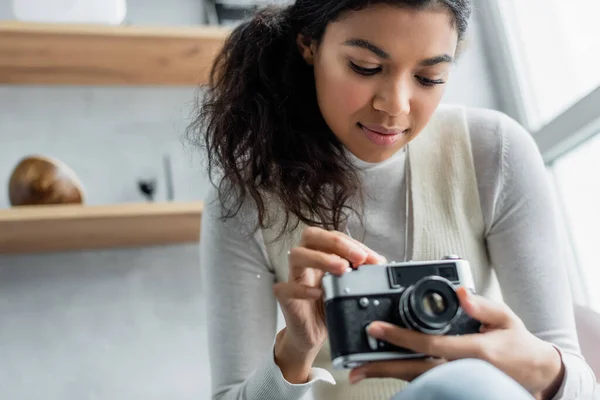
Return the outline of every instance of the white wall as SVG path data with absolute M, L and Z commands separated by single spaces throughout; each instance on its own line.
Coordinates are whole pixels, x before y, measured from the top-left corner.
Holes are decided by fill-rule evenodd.
M 209 374 L 197 245 L 154 248 L 0 257 L 0 398 L 13 400 L 148 399 L 196 400 L 209 398 Z M 186 125 L 194 88 L 0 87 L 0 207 L 7 207 L 6 188 L 8 174 L 19 158 L 26 154 L 38 152 L 59 157 L 75 169 L 86 187 L 90 204 L 110 203 L 142 200 L 135 187 L 136 178 L 154 174 L 159 178 L 159 200 L 165 196 L 161 167 L 162 155 L 171 154 L 174 163 L 176 200 L 202 199 L 207 187 L 206 174 L 199 168 L 193 149 L 183 149 L 179 139 Z M 458 64 L 444 101 L 495 108 L 498 104 L 475 20 L 470 47 Z M 200 0 L 129 0 L 129 22 L 139 24 L 194 24 L 202 20 Z M 11 18 L 9 0 L 0 0 L 0 19 Z
M 464 52 L 458 59 L 447 85 L 446 92 L 442 102 L 458 103 L 474 107 L 483 107 L 495 109 L 501 108 L 497 87 L 497 82 L 491 69 L 488 54 L 488 50 L 483 34 L 484 30 L 481 25 L 480 8 L 475 8 L 467 37 L 466 46 Z

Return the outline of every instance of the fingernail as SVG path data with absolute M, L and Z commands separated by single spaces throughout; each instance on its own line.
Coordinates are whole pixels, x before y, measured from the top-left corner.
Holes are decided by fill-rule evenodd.
M 349 378 L 351 384 L 355 384 L 361 381 L 362 380 L 366 377 L 364 374 L 361 373 L 358 373 L 351 375 Z
M 375 336 L 382 336 L 383 334 L 383 330 L 381 326 L 375 323 L 372 323 L 368 325 L 367 330 L 370 335 Z
M 372 251 L 378 260 L 379 265 L 380 264 L 384 264 L 386 261 L 385 257 L 373 250 Z
M 308 288 L 307 290 L 307 294 L 312 297 L 318 298 L 321 297 L 322 293 L 321 289 L 315 288 Z

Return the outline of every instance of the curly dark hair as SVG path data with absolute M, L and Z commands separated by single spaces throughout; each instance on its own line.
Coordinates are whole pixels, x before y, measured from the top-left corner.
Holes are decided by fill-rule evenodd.
M 347 11 L 359 10 L 376 3 L 385 3 L 405 7 L 421 9 L 438 6 L 446 7 L 453 15 L 453 24 L 461 41 L 464 37 L 472 9 L 471 0 L 299 0 L 286 7 L 270 6 L 259 11 L 250 19 L 237 26 L 225 42 L 212 67 L 209 84 L 202 93 L 197 106 L 197 115 L 188 128 L 188 137 L 206 150 L 208 174 L 212 183 L 217 187 L 219 199 L 223 205 L 223 218 L 234 217 L 247 200 L 252 200 L 258 212 L 260 228 L 264 228 L 272 224 L 267 207 L 270 201 L 278 201 L 285 210 L 285 222 L 281 233 L 289 229 L 292 220 L 331 229 L 340 229 L 350 212 L 357 212 L 360 185 L 358 177 L 340 142 L 327 126 L 321 114 L 317 100 L 313 69 L 302 58 L 296 44 L 297 35 L 301 33 L 319 43 L 328 24 Z

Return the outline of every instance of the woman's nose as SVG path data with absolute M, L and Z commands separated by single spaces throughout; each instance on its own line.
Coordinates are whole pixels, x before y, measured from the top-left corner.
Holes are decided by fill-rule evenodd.
M 384 88 L 376 95 L 373 101 L 373 105 L 374 109 L 384 112 L 391 116 L 405 115 L 409 113 L 411 108 L 411 100 L 412 96 L 410 87 L 407 84 L 397 83 L 396 84 L 390 85 Z

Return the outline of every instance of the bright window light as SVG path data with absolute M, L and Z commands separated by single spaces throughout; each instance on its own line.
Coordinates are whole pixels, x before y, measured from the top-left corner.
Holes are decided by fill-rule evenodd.
M 527 117 L 531 129 L 537 130 L 600 85 L 600 4 L 600 0 L 499 0 L 498 5 L 509 35 L 508 39 L 525 99 Z
M 583 295 L 591 307 L 600 312 L 600 292 L 597 287 L 600 283 L 600 144 L 600 134 L 558 159 L 553 166 L 554 173 L 569 231 L 577 260 L 578 268 Z

